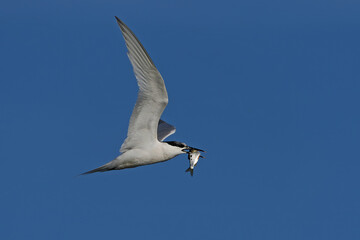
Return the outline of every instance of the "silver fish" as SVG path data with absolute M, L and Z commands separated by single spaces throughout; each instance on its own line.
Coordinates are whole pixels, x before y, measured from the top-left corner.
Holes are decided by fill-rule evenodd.
M 190 165 L 188 169 L 187 168 L 186 172 L 190 172 L 191 176 L 193 176 L 193 170 L 197 163 L 200 157 L 203 158 L 205 157 L 201 156 L 200 152 L 199 151 L 195 149 L 191 149 L 188 153 L 188 157 Z

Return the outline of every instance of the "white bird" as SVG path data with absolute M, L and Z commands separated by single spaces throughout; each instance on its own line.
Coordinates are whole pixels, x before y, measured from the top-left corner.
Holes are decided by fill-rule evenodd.
M 121 154 L 113 160 L 93 170 L 83 173 L 85 174 L 130 168 L 166 161 L 193 149 L 203 151 L 199 149 L 193 148 L 188 146 L 184 143 L 175 141 L 167 142 L 162 141 L 175 132 L 175 127 L 159 119 L 160 118 L 168 102 L 168 97 L 164 81 L 147 52 L 135 35 L 119 18 L 115 17 L 124 37 L 128 52 L 128 56 L 132 65 L 139 88 L 138 97 L 130 119 L 127 137 L 122 145 L 120 150 Z

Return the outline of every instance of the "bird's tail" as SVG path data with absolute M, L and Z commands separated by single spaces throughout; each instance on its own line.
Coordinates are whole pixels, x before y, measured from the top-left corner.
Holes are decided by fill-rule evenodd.
M 104 165 L 89 171 L 85 172 L 79 175 L 85 175 L 97 172 L 103 172 L 112 170 L 116 170 L 115 169 L 112 165 L 111 163 L 113 162 L 110 162 Z
M 190 172 L 190 175 L 193 176 L 193 169 L 189 167 L 185 172 Z

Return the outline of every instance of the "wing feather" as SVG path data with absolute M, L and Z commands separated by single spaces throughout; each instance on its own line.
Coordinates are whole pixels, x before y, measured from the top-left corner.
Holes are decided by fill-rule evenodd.
M 165 85 L 162 76 L 156 68 L 153 62 L 143 46 L 134 34 L 119 18 L 115 17 L 123 35 L 128 51 L 128 56 L 132 65 L 139 88 L 138 97 L 130 119 L 127 137 L 121 147 L 120 152 L 124 152 L 130 149 L 144 146 L 158 139 L 157 134 L 160 117 L 168 102 L 168 97 Z
M 176 128 L 173 126 L 160 119 L 158 126 L 157 136 L 159 141 L 163 141 L 165 139 L 169 136 L 175 133 L 176 132 Z

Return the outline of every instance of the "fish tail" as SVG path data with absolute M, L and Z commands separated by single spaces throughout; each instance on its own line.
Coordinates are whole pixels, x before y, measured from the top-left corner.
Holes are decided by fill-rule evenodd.
M 189 167 L 185 172 L 190 172 L 190 175 L 193 176 L 193 169 Z

